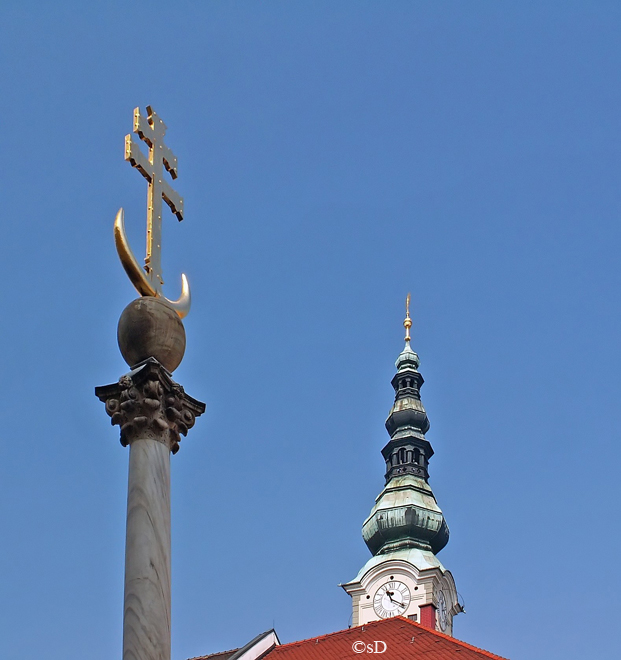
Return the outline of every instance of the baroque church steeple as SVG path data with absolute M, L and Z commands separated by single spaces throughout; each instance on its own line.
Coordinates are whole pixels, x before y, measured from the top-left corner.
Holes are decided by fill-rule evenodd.
M 409 311 L 410 297 L 409 293 L 406 301 L 405 346 L 396 361 L 397 371 L 391 382 L 395 392 L 395 399 L 385 424 L 391 438 L 381 451 L 386 464 L 385 485 L 362 529 L 363 538 L 373 556 L 365 565 L 354 580 L 341 586 L 352 596 L 353 611 L 352 624 L 357 625 L 397 615 L 406 616 L 427 626 L 452 635 L 452 616 L 462 611 L 452 576 L 435 556 L 448 544 L 449 529 L 429 484 L 429 462 L 434 452 L 425 435 L 431 426 L 419 394 L 424 380 L 419 370 L 420 360 L 411 347 L 410 331 L 412 324 Z

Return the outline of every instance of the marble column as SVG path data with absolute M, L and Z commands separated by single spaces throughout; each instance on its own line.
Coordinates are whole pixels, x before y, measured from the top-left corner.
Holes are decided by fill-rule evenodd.
M 205 405 L 186 394 L 181 386 L 173 381 L 170 373 L 154 358 L 148 358 L 114 384 L 96 388 L 96 394 L 105 404 L 113 425 L 121 426 L 121 444 L 130 447 L 126 541 L 123 640 L 123 660 L 170 660 L 171 646 L 171 564 L 170 509 L 170 454 L 178 452 L 180 439 L 194 424 L 196 417 L 204 412 Z
M 125 572 L 123 660 L 170 660 L 171 629 L 170 625 L 171 583 L 170 492 L 170 452 L 164 444 L 152 439 L 135 439 L 130 446 L 126 539 Z

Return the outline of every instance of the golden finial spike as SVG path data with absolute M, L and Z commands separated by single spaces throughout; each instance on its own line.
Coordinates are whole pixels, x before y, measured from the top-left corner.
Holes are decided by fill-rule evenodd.
M 410 329 L 412 325 L 412 321 L 411 321 L 409 309 L 410 305 L 411 295 L 412 294 L 408 293 L 406 299 L 406 317 L 403 323 L 404 327 L 406 331 L 405 339 L 406 343 L 410 343 Z

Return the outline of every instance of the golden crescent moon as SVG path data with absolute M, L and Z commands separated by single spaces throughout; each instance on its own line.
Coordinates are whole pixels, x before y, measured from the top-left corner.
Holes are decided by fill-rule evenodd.
M 191 304 L 191 295 L 188 281 L 184 273 L 182 277 L 182 291 L 178 300 L 172 301 L 162 296 L 152 285 L 145 272 L 136 259 L 129 245 L 124 227 L 124 211 L 122 207 L 117 213 L 114 224 L 114 235 L 115 243 L 120 260 L 130 280 L 138 292 L 143 296 L 162 297 L 176 312 L 183 319 L 189 312 Z

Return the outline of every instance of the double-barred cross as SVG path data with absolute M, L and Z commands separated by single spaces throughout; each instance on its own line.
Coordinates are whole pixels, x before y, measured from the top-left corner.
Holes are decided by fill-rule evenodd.
M 161 259 L 162 213 L 162 200 L 165 201 L 179 221 L 183 220 L 183 199 L 164 178 L 164 168 L 168 171 L 173 179 L 177 179 L 177 158 L 163 141 L 166 130 L 166 125 L 150 106 L 147 106 L 147 118 L 141 115 L 139 107 L 134 110 L 134 125 L 133 130 L 149 147 L 148 160 L 131 134 L 125 137 L 125 159 L 143 175 L 148 182 L 147 239 L 145 266 L 150 283 L 157 292 L 161 292 L 163 283 Z

